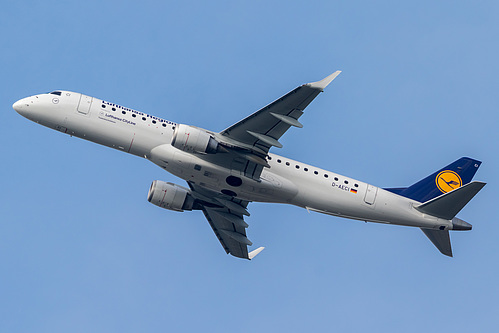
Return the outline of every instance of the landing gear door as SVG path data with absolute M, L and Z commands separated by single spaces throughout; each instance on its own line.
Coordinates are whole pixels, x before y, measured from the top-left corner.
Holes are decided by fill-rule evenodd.
M 88 114 L 89 111 L 92 103 L 93 98 L 92 97 L 81 94 L 79 102 L 77 109 L 78 112 L 84 114 Z
M 366 204 L 370 205 L 374 205 L 377 193 L 378 188 L 372 185 L 368 185 L 365 196 L 364 200 Z

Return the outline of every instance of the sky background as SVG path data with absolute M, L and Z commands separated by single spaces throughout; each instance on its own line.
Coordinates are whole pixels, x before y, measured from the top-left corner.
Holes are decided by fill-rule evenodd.
M 499 325 L 499 222 L 496 213 L 498 173 L 499 3 L 495 1 L 235 1 L 8 1 L 0 12 L 0 102 L 3 118 L 0 125 L 2 163 L 0 213 L 0 332 L 197 332 L 201 331 L 272 332 L 334 331 L 349 332 L 493 332 Z M 252 262 L 227 256 L 200 211 L 180 213 L 160 209 L 145 200 L 153 179 L 184 183 L 148 161 L 44 128 L 18 115 L 10 106 L 20 98 L 57 89 L 77 91 L 170 120 L 221 131 L 303 83 L 319 80 L 338 69 L 344 72 L 304 111 L 302 129 L 292 129 L 280 140 L 285 146 L 272 152 L 383 187 L 407 186 L 465 155 L 484 161 L 475 178 L 489 183 L 458 215 L 475 226 L 471 232 L 452 232 L 454 259 L 441 255 L 419 229 L 366 223 L 327 216 L 286 205 L 251 203 L 248 235 L 255 245 L 267 248 Z

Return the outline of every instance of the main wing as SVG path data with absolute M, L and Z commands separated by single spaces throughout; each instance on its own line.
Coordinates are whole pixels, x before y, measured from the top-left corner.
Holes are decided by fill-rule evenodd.
M 230 159 L 239 160 L 231 164 L 239 171 L 244 172 L 245 176 L 255 179 L 259 178 L 263 167 L 267 166 L 266 157 L 270 148 L 273 146 L 281 148 L 282 144 L 278 141 L 287 130 L 292 126 L 302 128 L 302 124 L 298 120 L 304 110 L 315 98 L 321 92 L 342 72 L 337 71 L 322 80 L 300 86 L 268 105 L 219 133 L 216 137 L 218 141 L 223 143 L 225 148 L 233 155 Z
M 342 71 L 337 71 L 320 81 L 302 85 L 261 109 L 219 133 L 224 137 L 243 145 L 259 153 L 267 154 L 271 146 L 275 146 L 281 149 L 282 145 L 278 140 L 291 126 L 302 128 L 302 124 L 298 122 L 298 118 L 303 114 L 303 111 L 328 84 L 332 82 Z
M 222 147 L 220 153 L 200 155 L 205 160 L 228 168 L 250 178 L 258 179 L 264 167 L 268 166 L 266 159 L 269 149 L 273 146 L 281 148 L 282 144 L 278 141 L 285 132 L 292 126 L 301 128 L 298 118 L 303 114 L 303 110 L 337 77 L 341 71 L 337 71 L 322 80 L 302 85 L 263 108 L 219 133 L 213 133 Z M 244 220 L 244 216 L 250 216 L 246 208 L 249 202 L 210 190 L 189 182 L 192 194 L 201 204 L 201 209 L 221 244 L 227 253 L 240 258 L 251 259 L 263 250 L 263 246 L 249 253 L 247 248 L 253 244 L 246 236 L 246 229 L 248 225 Z
M 250 260 L 263 250 L 263 246 L 249 253 L 247 248 L 253 244 L 246 236 L 246 229 L 248 225 L 244 220 L 244 216 L 250 215 L 246 209 L 249 202 L 224 195 L 204 188 L 192 183 L 189 183 L 193 196 L 201 202 L 202 210 L 212 229 L 226 252 L 236 257 Z

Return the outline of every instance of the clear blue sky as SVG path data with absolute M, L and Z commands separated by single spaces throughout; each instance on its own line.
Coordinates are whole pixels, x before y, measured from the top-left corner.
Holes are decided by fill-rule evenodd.
M 0 12 L 0 99 L 3 117 L 0 127 L 2 164 L 0 242 L 0 332 L 197 332 L 201 331 L 274 332 L 334 331 L 349 332 L 491 332 L 499 327 L 498 242 L 497 193 L 498 171 L 499 6 L 497 1 L 375 1 L 185 1 L 8 1 Z M 78 91 L 167 119 L 220 131 L 301 84 L 321 79 L 336 70 L 344 71 L 309 107 L 301 119 L 305 128 L 290 130 L 282 139 L 285 148 L 273 152 L 384 187 L 407 186 L 463 155 L 484 161 L 475 178 L 489 183 L 458 216 L 474 225 L 473 232 L 452 232 L 454 259 L 442 256 L 418 229 L 365 223 L 325 216 L 286 205 L 251 204 L 248 234 L 255 245 L 267 248 L 251 263 L 226 255 L 200 212 L 175 213 L 155 207 L 146 201 L 147 190 L 154 179 L 183 183 L 145 160 L 44 128 L 17 115 L 10 106 L 19 98 L 58 89 Z

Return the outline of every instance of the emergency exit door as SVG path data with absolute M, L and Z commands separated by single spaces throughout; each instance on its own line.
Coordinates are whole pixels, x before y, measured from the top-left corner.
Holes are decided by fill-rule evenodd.
M 365 196 L 364 200 L 366 204 L 373 205 L 375 205 L 374 204 L 376 197 L 378 188 L 372 185 L 368 185 Z
M 81 94 L 79 102 L 77 109 L 78 112 L 84 114 L 88 114 L 88 111 L 89 113 L 93 98 L 92 97 Z

